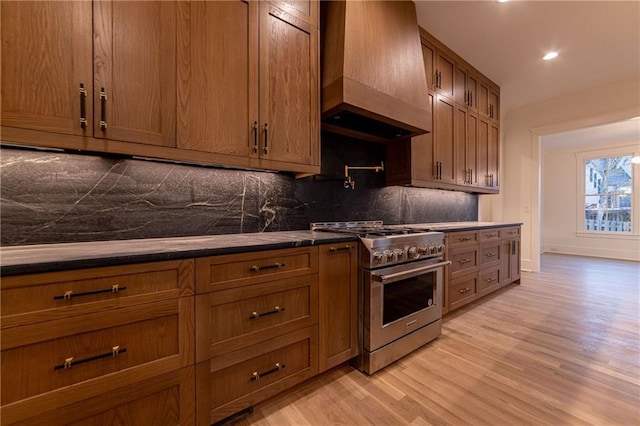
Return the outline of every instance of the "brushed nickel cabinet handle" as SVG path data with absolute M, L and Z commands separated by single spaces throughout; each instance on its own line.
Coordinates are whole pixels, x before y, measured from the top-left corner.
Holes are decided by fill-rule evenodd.
M 470 262 L 471 262 L 471 260 L 467 258 L 463 259 L 462 259 L 458 261 L 460 265 L 466 264 Z
M 121 286 L 117 284 L 113 284 L 111 288 L 75 293 L 71 290 L 66 291 L 61 295 L 57 295 L 52 298 L 55 300 L 65 299 L 69 300 L 75 297 L 79 297 L 104 293 L 118 293 L 119 291 L 123 291 L 128 288 L 125 286 Z
M 487 278 L 485 281 L 488 283 L 496 281 L 496 278 Z
M 285 364 L 277 363 L 273 366 L 275 367 L 262 373 L 258 373 L 258 371 L 254 371 L 251 376 L 250 379 L 252 381 L 256 381 L 265 376 L 276 372 L 281 370 L 285 368 L 286 366 Z
M 471 240 L 471 237 L 459 237 L 459 241 L 464 242 L 462 241 L 467 241 Z
M 496 256 L 496 253 L 494 252 L 489 253 L 485 254 L 486 257 L 492 257 Z
M 72 357 L 65 358 L 64 363 L 54 366 L 54 370 L 68 369 L 75 365 L 81 364 L 109 357 L 115 357 L 123 353 L 127 352 L 127 348 L 122 348 L 118 345 L 112 347 L 110 352 L 105 352 L 105 353 L 82 359 L 76 360 Z
M 331 252 L 335 252 L 343 250 L 348 250 L 352 247 L 348 245 L 345 246 L 336 248 L 337 247 L 331 247 L 330 250 Z
M 81 128 L 86 129 L 88 122 L 86 118 L 86 102 L 87 92 L 85 88 L 84 83 L 79 83 L 80 107 L 80 118 L 79 120 Z
M 459 292 L 461 294 L 463 294 L 470 291 L 470 288 L 463 288 L 465 289 L 460 289 Z
M 285 311 L 285 307 L 275 306 L 273 310 L 261 313 L 259 313 L 254 311 L 249 317 L 249 319 L 257 319 L 261 317 L 267 316 L 281 312 Z

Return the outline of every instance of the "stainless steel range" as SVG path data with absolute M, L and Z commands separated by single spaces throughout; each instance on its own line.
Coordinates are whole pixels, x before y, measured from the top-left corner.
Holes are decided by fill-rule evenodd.
M 359 312 L 359 337 L 361 344 L 361 354 L 356 360 L 356 367 L 370 375 L 437 337 L 441 331 L 443 280 L 443 267 L 450 263 L 444 260 L 444 234 L 440 232 L 427 232 L 407 226 L 386 226 L 380 221 L 359 222 L 312 223 L 311 230 L 347 233 L 359 236 L 361 242 L 360 253 Z

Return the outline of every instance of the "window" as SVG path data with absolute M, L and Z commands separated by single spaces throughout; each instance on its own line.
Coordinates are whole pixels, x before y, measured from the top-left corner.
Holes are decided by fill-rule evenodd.
M 632 205 L 633 195 L 633 166 L 631 162 L 632 155 L 623 155 L 591 158 L 583 157 L 583 211 L 584 223 L 583 232 L 607 232 L 631 234 L 634 230 Z

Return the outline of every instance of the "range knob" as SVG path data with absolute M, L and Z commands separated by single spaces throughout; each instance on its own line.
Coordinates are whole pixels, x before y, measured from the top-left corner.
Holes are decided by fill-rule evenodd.
M 426 245 L 422 244 L 420 244 L 417 248 L 419 255 L 428 255 L 428 248 Z
M 436 252 L 439 254 L 444 253 L 445 249 L 445 246 L 443 244 L 440 244 L 436 245 Z
M 394 256 L 393 255 L 394 261 L 401 261 L 406 259 L 406 253 L 403 249 L 399 248 L 397 248 L 393 250 Z
M 379 252 L 373 252 L 373 262 L 379 264 L 384 263 L 384 259 L 385 257 L 383 253 Z
M 418 248 L 414 246 L 410 247 L 409 247 L 407 251 L 407 255 L 409 259 L 414 259 L 419 257 L 420 255 L 419 251 L 418 253 Z
M 391 250 L 385 250 L 383 253 L 385 260 L 385 262 L 392 262 L 394 257 L 394 252 Z

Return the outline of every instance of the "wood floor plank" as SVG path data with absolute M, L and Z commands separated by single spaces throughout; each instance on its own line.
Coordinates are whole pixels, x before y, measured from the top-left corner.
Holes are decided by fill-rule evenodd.
M 540 273 L 523 272 L 520 285 L 512 285 L 453 312 L 444 318 L 442 335 L 438 339 L 371 376 L 364 375 L 348 365 L 343 365 L 257 406 L 253 414 L 237 421 L 237 425 L 291 426 L 296 425 L 541 425 L 639 425 L 640 418 L 640 263 L 552 254 L 543 254 Z

